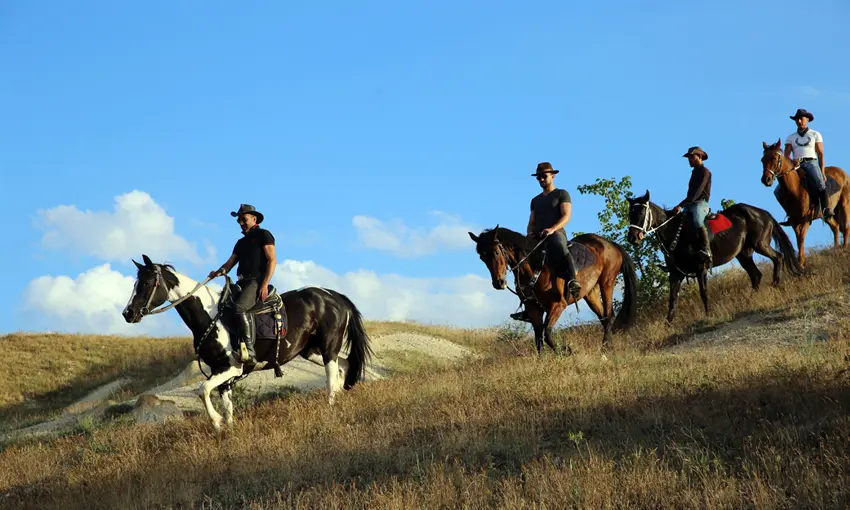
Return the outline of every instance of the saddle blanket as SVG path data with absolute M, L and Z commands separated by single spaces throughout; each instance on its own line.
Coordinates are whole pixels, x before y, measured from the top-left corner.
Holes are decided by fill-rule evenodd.
M 707 217 L 706 223 L 710 230 L 713 234 L 717 234 L 731 227 L 732 225 L 731 221 L 724 214 L 718 213 L 713 217 Z
M 581 243 L 571 241 L 568 246 L 575 265 L 576 273 L 591 265 L 595 262 L 595 257 L 594 253 Z

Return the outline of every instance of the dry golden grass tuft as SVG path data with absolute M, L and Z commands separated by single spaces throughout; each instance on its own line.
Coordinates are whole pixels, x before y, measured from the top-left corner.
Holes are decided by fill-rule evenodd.
M 783 289 L 752 294 L 742 276 L 730 271 L 710 283 L 715 315 L 703 319 L 694 291 L 683 293 L 678 321 L 667 327 L 659 318 L 667 310 L 645 312 L 635 333 L 615 336 L 615 352 L 599 356 L 599 326 L 583 326 L 562 332 L 577 354 L 536 358 L 530 340 L 478 340 L 492 355 L 430 374 L 424 370 L 354 387 L 329 408 L 321 393 L 291 394 L 236 411 L 237 426 L 231 434 L 216 437 L 205 417 L 157 426 L 130 426 L 119 423 L 43 443 L 12 444 L 0 452 L 0 505 L 13 507 L 122 508 L 181 507 L 226 508 L 526 508 L 530 507 L 773 508 L 846 507 L 850 498 L 850 402 L 845 356 L 850 346 L 850 329 L 840 321 L 827 324 L 824 335 L 799 343 L 747 337 L 727 348 L 688 348 L 690 342 L 753 314 L 816 322 L 826 313 L 845 313 L 850 256 L 831 254 L 809 258 L 819 274 L 794 282 L 787 278 Z M 768 323 L 755 321 L 751 329 Z

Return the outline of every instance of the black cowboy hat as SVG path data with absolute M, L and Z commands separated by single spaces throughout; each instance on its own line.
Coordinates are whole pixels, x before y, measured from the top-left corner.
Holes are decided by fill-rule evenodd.
M 697 155 L 701 157 L 703 161 L 707 160 L 708 156 L 706 152 L 698 146 L 694 146 L 689 148 L 687 152 L 682 157 L 686 157 L 692 154 Z
M 799 118 L 806 117 L 808 118 L 810 122 L 814 120 L 814 118 L 813 114 L 809 112 L 804 109 L 797 109 L 795 115 L 789 117 L 790 119 L 795 120 Z
M 237 217 L 243 214 L 251 214 L 257 217 L 257 224 L 262 223 L 264 218 L 263 214 L 257 211 L 253 205 L 247 204 L 240 204 L 239 210 L 235 212 L 231 211 L 230 216 Z
M 555 170 L 549 162 L 542 162 L 537 165 L 536 172 L 531 175 L 536 177 L 543 174 L 548 173 L 556 174 L 559 173 L 559 170 Z

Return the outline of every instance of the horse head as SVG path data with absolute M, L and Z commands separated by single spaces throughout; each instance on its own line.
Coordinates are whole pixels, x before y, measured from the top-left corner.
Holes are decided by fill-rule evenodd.
M 652 222 L 650 194 L 647 189 L 644 196 L 633 198 L 627 197 L 629 208 L 629 227 L 627 239 L 632 245 L 639 245 L 647 233 L 652 227 Z
M 468 231 L 470 237 L 476 244 L 476 251 L 482 261 L 488 269 L 491 275 L 492 284 L 495 289 L 500 290 L 507 288 L 506 274 L 508 266 L 506 250 L 504 246 L 498 238 L 499 228 L 498 223 L 495 228 L 491 230 L 485 230 L 478 236 Z
M 171 266 L 152 263 L 148 256 L 143 254 L 144 265 L 133 260 L 138 270 L 136 279 L 130 299 L 122 314 L 127 323 L 137 323 L 152 310 L 163 304 L 168 298 L 170 289 L 177 284 L 176 277 L 170 270 Z
M 761 160 L 763 167 L 763 171 L 761 181 L 766 187 L 771 187 L 775 179 L 782 175 L 784 158 L 781 147 L 781 138 L 775 144 L 769 145 L 763 142 L 764 151 Z

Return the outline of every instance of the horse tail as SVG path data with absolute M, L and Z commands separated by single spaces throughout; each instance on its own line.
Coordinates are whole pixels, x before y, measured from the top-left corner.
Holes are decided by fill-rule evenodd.
M 370 340 L 363 325 L 362 316 L 360 311 L 348 297 L 343 294 L 337 293 L 343 301 L 348 315 L 348 322 L 345 334 L 346 342 L 345 346 L 349 347 L 348 364 L 344 384 L 346 390 L 351 389 L 358 381 L 363 379 L 365 375 L 365 366 L 367 362 L 373 354 L 370 345 Z
M 783 268 L 794 276 L 801 276 L 806 274 L 806 270 L 802 267 L 792 244 L 789 238 L 782 227 L 773 216 L 767 213 L 772 225 L 772 238 L 778 247 L 783 259 Z
M 634 262 L 623 246 L 615 242 L 612 242 L 618 249 L 622 257 L 621 272 L 624 279 L 624 292 L 623 303 L 620 311 L 615 320 L 613 327 L 615 331 L 623 331 L 630 328 L 635 324 L 637 316 L 637 292 L 638 282 Z

